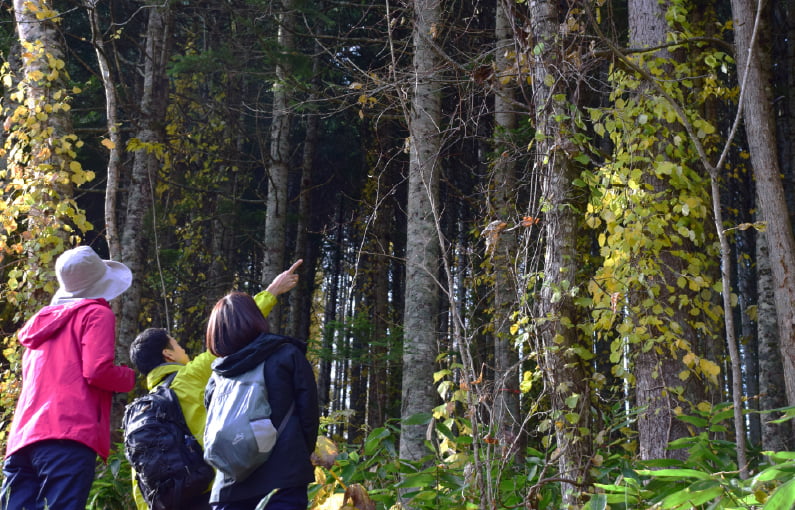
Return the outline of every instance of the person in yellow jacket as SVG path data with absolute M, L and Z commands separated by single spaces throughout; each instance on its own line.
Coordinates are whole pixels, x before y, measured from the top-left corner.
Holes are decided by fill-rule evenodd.
M 146 387 L 150 390 L 157 386 L 170 374 L 177 372 L 170 385 L 179 400 L 180 406 L 190 431 L 202 446 L 206 417 L 206 409 L 204 405 L 204 390 L 212 373 L 211 364 L 217 357 L 206 351 L 191 359 L 184 349 L 164 328 L 148 328 L 137 336 L 130 348 L 130 360 L 141 374 L 146 377 Z M 253 297 L 263 315 L 267 316 L 275 305 L 278 297 L 294 288 L 298 281 L 298 275 L 294 273 L 303 261 L 298 259 L 288 270 L 278 275 L 266 289 Z M 138 510 L 148 510 L 148 506 L 144 500 L 133 473 L 133 495 Z M 210 509 L 208 501 L 195 503 L 190 510 Z M 206 497 L 209 498 L 209 486 Z

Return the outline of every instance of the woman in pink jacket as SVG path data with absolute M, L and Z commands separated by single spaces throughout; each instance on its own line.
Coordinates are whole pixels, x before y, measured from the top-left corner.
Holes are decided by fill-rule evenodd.
M 73 510 L 84 509 L 92 483 L 97 454 L 106 460 L 110 447 L 110 414 L 112 394 L 132 391 L 136 375 L 131 368 L 115 365 L 115 317 L 107 301 L 118 296 L 131 285 L 132 275 L 128 267 L 118 262 L 102 260 L 90 247 L 82 246 L 65 252 L 57 259 L 55 269 L 60 286 L 49 305 L 37 312 L 18 333 L 19 342 L 26 348 L 22 360 L 22 387 L 7 443 L 6 457 L 3 467 L 4 480 L 0 492 L 0 507 L 4 510 Z

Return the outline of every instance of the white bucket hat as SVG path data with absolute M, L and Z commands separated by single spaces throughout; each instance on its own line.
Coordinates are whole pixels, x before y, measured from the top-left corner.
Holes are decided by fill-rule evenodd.
M 56 275 L 60 286 L 52 298 L 52 305 L 78 299 L 90 299 L 103 298 L 110 301 L 128 289 L 132 281 L 132 272 L 127 266 L 119 262 L 108 260 L 102 260 L 93 249 L 87 246 L 82 246 L 65 251 L 57 258 L 55 266 Z

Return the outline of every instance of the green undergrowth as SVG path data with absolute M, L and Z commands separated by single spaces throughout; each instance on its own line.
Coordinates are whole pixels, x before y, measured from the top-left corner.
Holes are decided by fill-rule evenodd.
M 422 510 L 463 509 L 560 508 L 560 476 L 556 471 L 553 448 L 546 450 L 527 447 L 523 456 L 487 456 L 470 433 L 460 434 L 455 431 L 465 429 L 434 421 L 430 415 L 417 415 L 411 422 L 428 424 L 427 457 L 411 462 L 399 459 L 399 427 L 397 421 L 372 430 L 360 445 L 335 444 L 334 458 L 324 466 L 316 466 L 316 482 L 310 486 L 310 508 L 320 510 L 357 509 L 392 510 L 407 508 Z M 671 442 L 669 449 L 678 451 L 683 460 L 669 459 L 640 461 L 632 453 L 634 449 L 621 447 L 628 439 L 622 435 L 595 453 L 590 472 L 592 482 L 582 487 L 582 510 L 708 510 L 739 509 L 774 510 L 795 508 L 795 452 L 751 451 L 748 479 L 740 479 L 735 444 L 732 440 L 732 409 L 728 403 L 691 416 L 679 417 L 693 428 L 694 435 Z M 87 509 L 127 510 L 135 509 L 130 488 L 130 469 L 117 443 L 108 461 L 99 466 Z M 795 414 L 795 409 L 784 409 L 784 421 Z M 626 417 L 621 417 L 615 428 L 624 427 Z

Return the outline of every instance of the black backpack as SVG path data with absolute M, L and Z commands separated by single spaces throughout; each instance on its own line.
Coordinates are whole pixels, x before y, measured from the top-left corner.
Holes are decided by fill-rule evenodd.
M 125 408 L 123 423 L 125 455 L 135 471 L 137 483 L 146 502 L 152 510 L 175 510 L 204 493 L 214 478 L 214 470 L 204 462 L 202 448 L 187 426 L 176 394 L 168 387 L 176 374 L 176 371 L 150 392 L 136 399 Z

